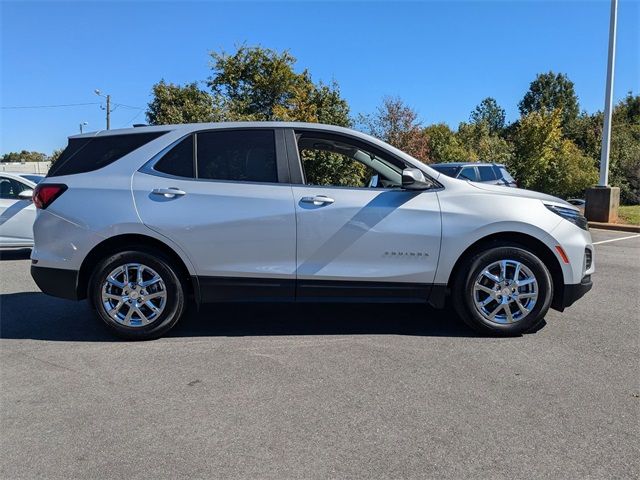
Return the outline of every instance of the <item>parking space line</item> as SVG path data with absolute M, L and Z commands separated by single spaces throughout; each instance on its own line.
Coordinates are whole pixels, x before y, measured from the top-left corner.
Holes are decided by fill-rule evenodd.
M 618 241 L 623 240 L 640 237 L 640 234 L 637 234 L 633 235 L 624 237 L 611 239 L 595 242 L 593 242 L 593 245 L 596 245 L 605 243 Z

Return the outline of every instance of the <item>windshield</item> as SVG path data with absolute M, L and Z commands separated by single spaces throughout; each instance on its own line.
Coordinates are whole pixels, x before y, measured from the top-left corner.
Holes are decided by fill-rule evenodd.
M 433 169 L 446 175 L 450 177 L 454 177 L 455 178 L 458 173 L 460 169 L 461 168 L 457 166 L 437 165 L 430 165 Z
M 502 175 L 502 178 L 508 182 L 515 182 L 515 180 L 504 167 L 500 167 L 500 171 Z
M 22 175 L 20 176 L 36 184 L 40 182 L 44 179 L 44 177 L 40 175 Z

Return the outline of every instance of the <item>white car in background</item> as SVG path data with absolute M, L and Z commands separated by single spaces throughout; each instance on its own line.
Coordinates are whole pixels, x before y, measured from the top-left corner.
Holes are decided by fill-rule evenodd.
M 33 225 L 36 215 L 36 209 L 31 200 L 34 188 L 45 176 L 35 174 L 0 172 L 0 247 L 29 248 L 33 246 Z

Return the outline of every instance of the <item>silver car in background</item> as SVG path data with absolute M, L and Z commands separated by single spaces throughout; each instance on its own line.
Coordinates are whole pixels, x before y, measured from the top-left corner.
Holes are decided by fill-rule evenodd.
M 593 248 L 586 221 L 576 208 L 562 200 L 536 192 L 463 181 L 442 174 L 384 142 L 353 130 L 327 125 L 278 122 L 241 122 L 143 127 L 74 136 L 33 196 L 39 212 L 34 226 L 35 247 L 32 253 L 32 276 L 43 292 L 69 299 L 89 299 L 101 319 L 117 334 L 130 339 L 151 339 L 166 333 L 180 319 L 188 302 L 273 301 L 417 302 L 443 308 L 447 297 L 465 322 L 482 333 L 516 335 L 536 328 L 550 307 L 562 311 L 592 288 Z

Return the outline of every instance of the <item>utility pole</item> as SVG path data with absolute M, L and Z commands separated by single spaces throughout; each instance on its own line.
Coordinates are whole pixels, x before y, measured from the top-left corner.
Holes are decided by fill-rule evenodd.
M 83 127 L 88 125 L 88 122 L 84 121 L 86 122 L 82 122 L 79 124 L 80 134 L 84 133 L 83 132 Z
M 611 223 L 617 222 L 620 193 L 619 187 L 609 187 L 608 182 L 612 119 L 614 77 L 616 46 L 617 14 L 618 0 L 611 0 L 607 72 L 605 94 L 605 103 L 600 168 L 600 177 L 598 186 L 587 190 L 585 212 L 587 219 L 591 221 Z
M 95 89 L 94 92 L 97 95 L 106 98 L 106 129 L 109 130 L 110 128 L 110 115 L 111 111 L 110 102 L 110 95 L 108 94 L 102 94 L 102 93 L 99 89 Z
M 110 95 L 107 94 L 106 97 L 106 129 L 109 130 L 110 128 L 110 112 L 111 114 L 110 105 Z
M 617 8 L 618 0 L 612 0 L 611 3 L 608 56 L 607 73 L 605 95 L 605 101 L 604 118 L 600 167 L 600 179 L 599 186 L 605 188 L 608 184 L 610 146 L 613 96 L 614 73 L 615 65 L 616 43 L 617 17 Z

